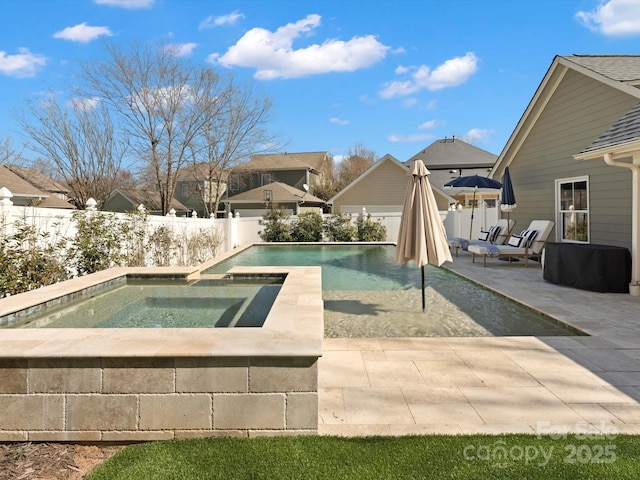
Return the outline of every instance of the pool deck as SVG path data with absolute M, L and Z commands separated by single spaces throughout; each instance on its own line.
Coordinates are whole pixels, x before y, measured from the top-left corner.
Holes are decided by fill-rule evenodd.
M 415 338 L 361 339 L 325 339 L 319 367 L 319 434 L 354 436 L 358 435 L 546 433 L 573 432 L 577 433 L 640 434 L 640 298 L 622 294 L 595 293 L 552 284 L 543 280 L 541 267 L 536 263 L 525 268 L 523 262 L 512 264 L 489 258 L 485 269 L 481 263 L 472 263 L 470 254 L 461 251 L 459 257 L 445 267 L 582 330 L 592 336 L 552 337 Z

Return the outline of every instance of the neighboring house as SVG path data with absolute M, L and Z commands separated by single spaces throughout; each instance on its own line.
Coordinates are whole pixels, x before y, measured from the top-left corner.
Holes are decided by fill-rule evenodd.
M 408 176 L 409 166 L 400 162 L 392 156 L 388 154 L 377 161 L 350 184 L 327 201 L 332 207 L 333 213 L 361 213 L 363 206 L 368 213 L 401 212 L 403 208 L 405 193 L 409 180 Z M 455 203 L 454 199 L 440 187 L 436 186 L 431 182 L 439 210 L 446 211 L 450 203 Z
M 162 215 L 162 205 L 159 192 L 151 190 L 135 189 L 116 189 L 109 195 L 102 208 L 103 211 L 123 212 L 135 212 L 142 203 L 150 215 Z M 186 215 L 190 215 L 191 210 L 180 202 L 174 198 L 171 203 L 171 208 L 175 210 L 176 215 L 182 216 Z
M 454 137 L 436 140 L 430 145 L 413 156 L 405 164 L 410 165 L 415 159 L 421 159 L 430 172 L 430 183 L 444 190 L 455 199 L 453 203 L 458 203 L 464 206 L 471 206 L 474 200 L 477 208 L 484 201 L 488 207 L 496 207 L 500 191 L 477 191 L 474 199 L 473 191 L 458 191 L 443 186 L 448 182 L 458 177 L 475 175 L 488 176 L 498 157 L 496 155 Z
M 579 161 L 573 156 L 585 151 L 584 158 L 590 158 L 587 149 L 619 120 L 640 102 L 640 55 L 573 55 L 569 56 L 556 56 L 499 157 L 491 173 L 492 178 L 501 180 L 505 167 L 509 167 L 518 207 L 509 215 L 524 227 L 535 219 L 553 220 L 557 223 L 550 241 L 603 244 L 627 247 L 633 250 L 637 248 L 637 239 L 632 243 L 632 213 L 638 200 L 633 198 L 632 175 L 630 168 L 617 168 L 606 165 L 604 161 Z M 602 149 L 595 146 L 595 158 L 603 155 Z
M 195 210 L 200 218 L 206 215 L 208 208 L 205 207 L 205 203 L 215 203 L 216 196 L 219 199 L 218 204 L 222 201 L 226 191 L 227 172 L 212 170 L 208 164 L 199 164 L 184 168 L 177 174 L 176 181 L 176 188 L 174 194 L 174 198 L 180 202 L 190 210 Z
M 329 177 L 332 167 L 332 156 L 327 152 L 316 152 L 286 153 L 255 155 L 250 161 L 236 169 L 229 177 L 228 193 L 229 197 L 275 182 L 281 182 L 302 191 L 305 184 L 309 187 L 309 193 L 313 194 L 316 187 L 323 184 Z
M 325 201 L 306 192 L 290 186 L 281 182 L 272 182 L 270 184 L 253 189 L 225 199 L 225 203 L 227 203 L 227 210 L 232 213 L 239 212 L 240 216 L 263 216 L 270 208 L 276 208 L 281 209 L 290 214 L 295 214 L 302 213 L 306 211 L 317 211 L 325 205 Z
M 7 168 L 40 190 L 48 193 L 68 203 L 70 190 L 65 186 L 55 181 L 46 175 L 32 168 L 28 168 L 8 165 Z
M 59 198 L 55 192 L 49 192 L 39 188 L 31 182 L 26 180 L 21 176 L 15 173 L 9 168 L 0 164 L 0 188 L 4 187 L 8 189 L 13 196 L 11 200 L 15 206 L 36 206 L 46 208 L 52 208 L 73 209 L 76 207 L 64 199 Z M 52 179 L 48 182 L 55 183 Z

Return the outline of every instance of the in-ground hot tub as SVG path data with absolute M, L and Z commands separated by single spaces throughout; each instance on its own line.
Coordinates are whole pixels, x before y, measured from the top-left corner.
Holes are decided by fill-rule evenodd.
M 133 441 L 220 435 L 236 436 L 308 433 L 317 432 L 317 359 L 321 355 L 323 331 L 323 311 L 320 267 L 239 267 L 230 271 L 231 277 L 281 277 L 283 281 L 261 326 L 246 326 L 242 328 L 214 328 L 198 326 L 187 328 L 16 328 L 0 329 L 0 441 Z M 173 278 L 182 284 L 199 280 L 200 270 L 193 268 L 116 269 L 108 270 L 0 300 L 0 325 L 26 321 L 24 315 L 50 308 L 59 309 L 66 300 L 102 295 L 105 289 L 134 277 Z
M 101 288 L 76 297 L 64 297 L 55 305 L 43 305 L 40 312 L 23 311 L 0 319 L 0 328 L 224 328 L 257 327 L 263 326 L 285 278 L 286 274 L 259 275 L 230 274 L 222 276 L 202 276 L 197 280 L 127 275 L 122 277 L 116 282 L 109 282 Z

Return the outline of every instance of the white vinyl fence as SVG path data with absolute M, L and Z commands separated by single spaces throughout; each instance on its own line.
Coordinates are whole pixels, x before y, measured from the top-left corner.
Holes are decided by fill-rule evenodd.
M 450 210 L 443 221 L 448 238 L 478 239 L 482 230 L 487 230 L 496 223 L 499 218 L 498 207 L 489 208 L 484 206 L 480 206 L 473 210 L 473 224 L 471 229 L 471 223 L 472 209 L 466 208 Z
M 217 253 L 224 253 L 240 245 L 261 241 L 259 234 L 263 230 L 262 217 L 244 217 L 236 216 L 222 219 L 167 216 L 151 216 L 147 219 L 150 230 L 154 230 L 161 226 L 169 226 L 174 233 L 187 234 L 214 227 L 219 233 L 223 241 Z M 14 206 L 9 197 L 3 197 L 0 192 L 0 235 L 10 235 L 16 231 L 16 222 L 24 222 L 35 227 L 39 233 L 48 232 L 49 237 L 62 238 L 73 238 L 75 234 L 75 226 L 72 220 L 73 211 L 60 209 Z M 469 238 L 469 231 L 471 216 L 471 209 L 440 212 L 448 238 L 457 237 Z M 360 215 L 371 215 L 372 221 L 379 221 L 387 228 L 387 241 L 396 242 L 402 212 L 368 212 L 363 208 Z M 498 218 L 497 208 L 478 207 L 474 213 L 473 230 L 471 238 L 478 238 L 481 229 L 485 229 L 494 224 Z M 126 214 L 107 212 L 121 219 L 125 218 Z M 356 220 L 359 215 L 352 215 L 352 221 Z M 291 216 L 292 222 L 297 217 Z

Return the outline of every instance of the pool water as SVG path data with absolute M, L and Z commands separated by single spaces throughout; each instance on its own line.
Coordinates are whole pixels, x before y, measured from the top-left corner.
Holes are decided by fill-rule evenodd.
M 395 264 L 395 245 L 297 245 L 275 244 L 271 245 L 255 245 L 208 268 L 202 273 L 224 273 L 234 266 L 321 266 L 323 295 L 325 310 L 325 337 L 459 337 L 482 336 L 542 336 L 583 335 L 581 332 L 461 277 L 445 269 L 429 265 L 425 266 L 425 283 L 426 311 L 422 313 L 422 304 L 420 271 L 413 262 L 403 265 Z
M 282 279 L 254 282 L 236 282 L 219 279 L 204 279 L 194 283 L 178 280 L 128 280 L 126 284 L 105 290 L 90 298 L 79 299 L 38 315 L 31 316 L 10 327 L 15 328 L 207 328 L 258 327 L 262 326 L 281 287 Z

